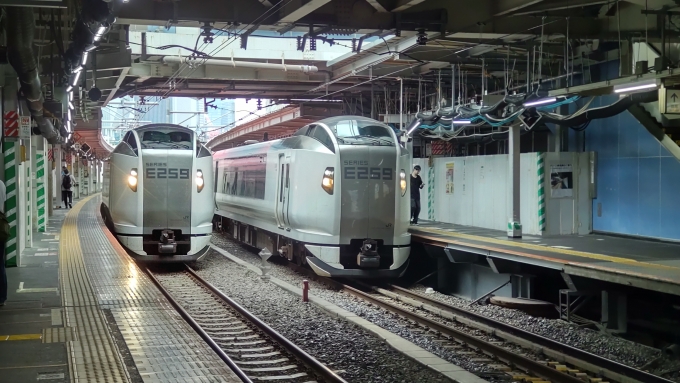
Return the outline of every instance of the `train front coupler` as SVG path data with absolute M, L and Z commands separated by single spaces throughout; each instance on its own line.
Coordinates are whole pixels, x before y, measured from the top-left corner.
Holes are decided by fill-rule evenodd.
M 380 257 L 378 253 L 378 248 L 377 241 L 370 239 L 366 239 L 363 243 L 361 247 L 360 252 L 357 257 L 357 263 L 359 267 L 364 268 L 378 268 L 380 265 Z
M 175 235 L 173 230 L 163 230 L 160 237 L 160 241 L 158 245 L 159 254 L 175 254 L 177 251 L 177 244 L 175 240 Z

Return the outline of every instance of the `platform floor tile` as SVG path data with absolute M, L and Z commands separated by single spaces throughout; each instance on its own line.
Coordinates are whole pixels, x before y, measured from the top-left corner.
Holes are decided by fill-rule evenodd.
M 147 383 L 152 382 L 236 382 L 240 381 L 228 367 L 215 354 L 171 306 L 143 270 L 125 254 L 121 246 L 115 242 L 99 217 L 100 196 L 94 196 L 78 204 L 68 216 L 61 234 L 63 254 L 69 253 L 63 260 L 62 280 L 66 322 L 64 327 L 73 327 L 78 341 L 73 343 L 72 357 L 76 362 L 76 372 L 88 373 L 79 362 L 92 363 L 100 370 L 105 369 L 125 373 L 124 364 L 113 339 L 112 335 L 124 341 L 125 352 L 134 362 L 135 371 L 130 372 Z M 111 377 L 93 381 L 112 382 L 121 377 L 120 373 Z

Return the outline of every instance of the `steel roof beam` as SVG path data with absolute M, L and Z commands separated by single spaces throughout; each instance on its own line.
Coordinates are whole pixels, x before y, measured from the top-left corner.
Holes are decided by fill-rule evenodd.
M 514 15 L 524 15 L 540 13 L 550 11 L 563 10 L 576 9 L 588 6 L 599 5 L 604 5 L 613 1 L 611 0 L 564 0 L 566 1 L 552 2 L 542 2 L 534 4 L 519 12 L 515 12 Z
M 368 51 L 364 51 L 358 54 L 354 53 L 349 53 L 327 63 L 327 67 L 332 67 L 346 60 L 350 60 L 356 56 L 356 60 L 336 69 L 332 71 L 332 78 L 336 79 L 341 77 L 358 71 L 367 66 L 375 65 L 376 63 L 383 62 L 392 57 L 396 56 L 400 52 L 404 51 L 416 45 L 419 37 L 415 35 L 407 38 L 400 39 L 395 42 L 387 41 L 387 45 L 377 45 L 375 48 L 371 47 Z M 430 36 L 435 34 L 427 33 Z
M 396 7 L 390 11 L 394 12 L 402 12 L 416 5 L 424 2 L 426 0 L 399 0 Z
M 323 6 L 329 3 L 332 0 L 312 0 L 303 5 L 301 0 L 292 0 L 291 4 L 284 5 L 283 13 L 286 12 L 285 16 L 281 17 L 277 24 L 277 25 L 282 26 L 293 24 Z M 292 9 L 291 12 L 287 10 Z
M 512 13 L 530 6 L 538 4 L 543 2 L 545 0 L 501 0 L 496 3 L 494 11 L 496 17 L 501 16 Z

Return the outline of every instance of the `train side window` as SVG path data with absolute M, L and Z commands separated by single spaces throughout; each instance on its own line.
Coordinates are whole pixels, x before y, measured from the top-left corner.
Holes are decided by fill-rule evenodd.
M 283 198 L 284 180 L 284 171 L 285 167 L 282 163 L 281 168 L 281 178 L 280 197 L 280 202 L 283 202 Z
M 215 161 L 214 168 L 215 173 L 214 186 L 214 191 L 216 194 L 218 190 L 219 172 L 219 161 Z
M 286 164 L 286 188 L 290 188 L 289 175 L 289 164 Z

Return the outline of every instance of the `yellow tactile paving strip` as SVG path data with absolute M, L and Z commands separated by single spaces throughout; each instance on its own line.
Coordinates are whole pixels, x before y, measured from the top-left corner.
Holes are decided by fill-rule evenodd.
M 107 383 L 128 382 L 128 378 L 119 354 L 109 332 L 103 315 L 97 303 L 97 299 L 89 280 L 85 266 L 77 226 L 78 214 L 87 201 L 94 197 L 88 197 L 77 204 L 67 215 L 62 226 L 59 258 L 60 280 L 62 300 L 65 318 L 65 327 L 72 328 L 76 339 L 67 342 L 71 382 L 76 383 L 84 383 L 103 382 Z
M 42 334 L 17 334 L 15 335 L 0 335 L 0 342 L 5 341 L 10 341 L 31 340 L 41 340 L 42 338 Z
M 420 227 L 416 230 L 413 230 L 412 235 L 420 235 L 419 232 L 437 234 L 447 237 L 456 238 L 517 248 L 542 252 L 561 254 L 593 259 L 600 261 L 634 265 L 651 268 L 671 270 L 680 270 L 680 268 L 672 266 L 650 263 L 626 258 L 611 256 L 595 253 L 548 247 L 530 244 L 475 235 L 459 233 L 443 230 L 425 227 Z M 509 252 L 507 249 L 493 248 L 488 248 L 501 252 Z M 555 260 L 551 258 L 543 257 L 538 255 L 533 255 L 533 257 L 549 260 Z M 470 245 L 467 243 L 457 242 L 456 243 Z M 518 253 L 521 255 L 528 255 L 525 253 Z

